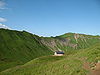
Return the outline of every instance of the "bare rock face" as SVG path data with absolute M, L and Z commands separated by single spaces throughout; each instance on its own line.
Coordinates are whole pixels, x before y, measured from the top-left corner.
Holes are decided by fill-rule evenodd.
M 61 47 L 67 47 L 69 44 L 69 40 L 64 38 L 65 39 L 58 39 L 54 38 L 48 39 L 44 38 L 46 39 L 41 39 L 41 41 L 43 44 L 47 46 L 52 50 L 56 51 L 57 50 L 61 50 L 60 46 Z
M 94 37 L 89 35 L 81 34 L 71 33 L 73 34 L 65 34 L 64 37 L 59 36 L 55 37 L 48 37 L 44 38 L 46 37 L 41 38 L 41 42 L 45 45 L 49 47 L 52 51 L 61 50 L 66 50 L 64 51 L 68 50 L 72 49 L 70 50 L 75 49 L 80 49 L 89 47 L 89 46 L 94 44 L 98 42 L 100 42 L 100 37 Z
M 50 49 L 55 50 L 63 50 L 61 49 L 65 47 L 66 51 L 68 46 L 69 47 L 70 47 L 74 49 L 77 49 L 77 45 L 78 46 L 76 42 L 76 44 L 70 43 L 70 40 L 66 38 L 62 38 L 64 39 L 51 39 L 48 41 L 45 40 L 47 39 L 41 39 L 41 42 L 45 45 L 49 47 Z

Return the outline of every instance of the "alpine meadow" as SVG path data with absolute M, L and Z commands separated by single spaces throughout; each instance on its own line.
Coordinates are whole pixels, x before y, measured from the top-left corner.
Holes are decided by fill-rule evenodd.
M 82 34 L 70 33 L 66 33 L 66 34 L 54 37 L 41 37 L 37 36 L 25 31 L 19 31 L 4 29 L 0 29 L 0 67 L 0 75 L 67 75 L 65 74 L 72 75 L 87 75 L 91 73 L 93 73 L 95 72 L 93 71 L 100 70 L 100 68 L 99 68 L 96 69 L 95 65 L 96 63 L 97 65 L 100 60 L 100 36 L 95 36 Z M 60 50 L 59 49 L 64 51 L 66 53 L 62 56 L 54 56 L 54 52 L 58 50 Z M 98 64 L 97 68 L 98 66 L 100 67 Z M 96 71 L 95 73 L 97 73 Z
M 100 75 L 100 0 L 0 0 L 0 75 Z

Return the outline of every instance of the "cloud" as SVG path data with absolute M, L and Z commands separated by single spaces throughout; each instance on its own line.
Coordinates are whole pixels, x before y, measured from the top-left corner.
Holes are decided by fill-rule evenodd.
M 0 7 L 1 11 L 2 9 L 6 9 L 6 3 L 4 1 L 0 1 Z
M 6 29 L 12 29 L 7 26 L 3 24 L 0 24 L 0 30 L 1 28 Z
M 7 20 L 7 19 L 0 17 L 0 22 L 6 22 Z

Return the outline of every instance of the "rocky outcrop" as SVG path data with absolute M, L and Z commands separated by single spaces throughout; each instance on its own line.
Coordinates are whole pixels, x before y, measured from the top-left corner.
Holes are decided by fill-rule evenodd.
M 51 51 L 62 50 L 66 50 L 64 51 L 68 50 L 77 49 L 86 48 L 98 42 L 100 42 L 100 41 L 99 37 L 89 36 L 91 35 L 78 34 L 74 33 L 69 36 L 69 34 L 67 35 L 66 33 L 64 36 L 66 35 L 66 37 L 56 36 L 58 37 L 43 37 L 41 38 L 41 42 L 48 47 L 49 47 L 49 49 L 53 50 Z

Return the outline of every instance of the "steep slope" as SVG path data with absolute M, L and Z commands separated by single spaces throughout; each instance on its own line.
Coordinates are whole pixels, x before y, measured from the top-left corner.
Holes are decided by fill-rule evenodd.
M 19 31 L 0 29 L 0 71 L 1 71 L 7 68 L 15 66 L 21 64 L 23 64 L 33 59 L 38 57 L 52 54 L 52 51 L 49 50 L 48 47 L 47 47 L 40 42 L 39 39 L 40 39 L 39 36 L 34 35 L 24 31 L 21 32 Z
M 2 71 L 6 69 L 27 63 L 29 61 L 41 56 L 44 56 L 53 55 L 53 52 L 57 50 L 62 50 L 66 51 L 64 52 L 68 54 L 69 50 L 76 50 L 81 49 L 88 48 L 94 45 L 99 42 L 100 42 L 100 36 L 95 36 L 80 34 L 72 33 L 68 33 L 60 36 L 52 37 L 40 37 L 36 35 L 34 35 L 25 31 L 19 31 L 4 29 L 0 29 L 0 71 Z
M 95 64 L 98 64 L 98 60 L 99 62 L 100 60 L 100 44 L 97 44 L 90 48 L 81 50 L 72 50 L 73 53 L 71 54 L 59 57 L 55 56 L 49 56 L 45 57 L 37 58 L 21 66 L 18 66 L 14 68 L 11 68 L 1 72 L 0 74 L 3 75 L 67 75 L 65 74 L 70 75 L 96 75 L 94 74 L 100 75 L 96 73 L 98 72 L 94 72 L 96 70 L 96 71 L 98 70 L 99 73 L 100 71 L 100 69 L 97 69 L 99 66 L 100 67 L 99 65 L 96 66 L 97 67 L 96 69 L 95 67 Z
M 66 33 L 66 34 L 59 36 L 53 37 L 49 38 L 51 37 L 47 37 L 43 38 L 42 36 L 41 41 L 42 43 L 47 46 L 52 50 L 65 50 L 63 51 L 71 50 L 82 49 L 90 47 L 94 45 L 99 42 L 100 42 L 100 36 L 95 36 L 82 34 L 70 33 Z

